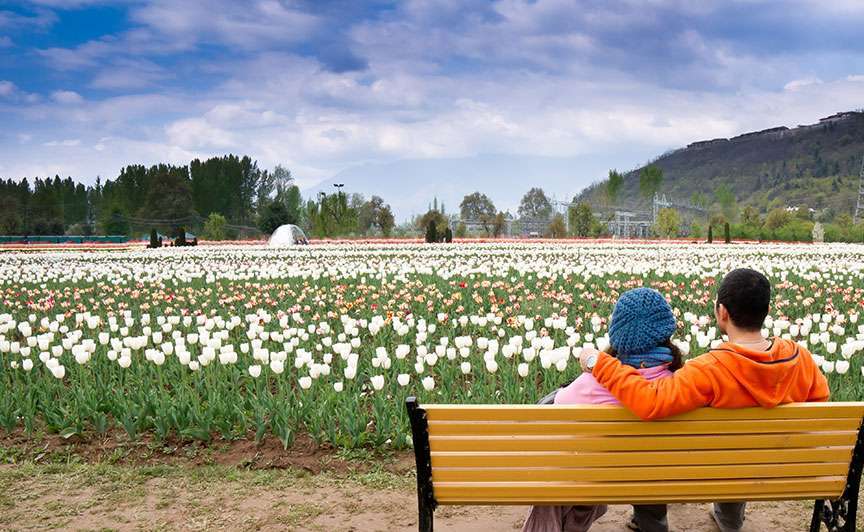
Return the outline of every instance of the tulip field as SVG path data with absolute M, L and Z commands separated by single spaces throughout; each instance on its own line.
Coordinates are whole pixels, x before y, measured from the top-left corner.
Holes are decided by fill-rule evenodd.
M 335 447 L 408 447 L 412 442 L 403 400 L 413 394 L 423 402 L 492 403 L 531 403 L 580 374 L 577 355 L 583 345 L 607 347 L 606 324 L 618 294 L 635 286 L 652 286 L 667 296 L 679 321 L 674 341 L 691 357 L 723 341 L 712 322 L 715 285 L 723 273 L 740 265 L 756 268 L 773 280 L 774 301 L 764 334 L 792 338 L 813 351 L 828 376 L 835 400 L 864 399 L 864 319 L 858 319 L 864 303 L 864 248 L 854 245 L 735 245 L 620 243 L 506 243 L 439 245 L 402 244 L 316 245 L 293 249 L 229 246 L 153 250 L 0 252 L 0 432 L 55 433 L 65 436 L 111 435 L 130 439 L 216 440 L 277 438 L 288 448 L 299 433 Z

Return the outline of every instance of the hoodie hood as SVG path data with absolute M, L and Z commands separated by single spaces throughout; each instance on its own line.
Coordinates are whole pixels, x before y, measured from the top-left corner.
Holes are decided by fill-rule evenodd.
M 804 367 L 802 354 L 803 348 L 796 343 L 785 339 L 774 338 L 768 351 L 755 350 L 730 342 L 723 343 L 711 352 L 719 364 L 728 370 L 728 374 L 753 398 L 755 403 L 766 408 L 772 408 L 786 401 L 792 389 L 796 387 L 800 381 Z M 724 402 L 721 396 L 725 392 L 733 392 L 734 388 L 717 389 L 719 402 Z

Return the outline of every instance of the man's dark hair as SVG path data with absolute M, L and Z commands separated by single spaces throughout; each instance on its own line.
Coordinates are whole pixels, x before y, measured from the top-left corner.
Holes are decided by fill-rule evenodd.
M 771 285 L 767 278 L 761 273 L 751 269 L 741 268 L 729 272 L 723 279 L 719 287 L 717 295 L 717 304 L 723 304 L 729 313 L 731 321 L 738 327 L 747 330 L 760 330 L 768 313 L 771 297 Z

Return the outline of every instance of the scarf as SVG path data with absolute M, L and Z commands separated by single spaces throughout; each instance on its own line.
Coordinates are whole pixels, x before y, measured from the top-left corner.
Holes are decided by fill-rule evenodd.
M 661 346 L 657 346 L 644 353 L 627 355 L 620 353 L 617 356 L 621 363 L 635 368 L 648 368 L 670 363 L 674 360 L 671 349 Z

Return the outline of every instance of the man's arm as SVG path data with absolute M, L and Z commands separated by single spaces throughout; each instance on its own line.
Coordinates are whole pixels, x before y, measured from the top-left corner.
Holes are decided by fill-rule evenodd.
M 710 404 L 714 396 L 710 380 L 706 378 L 704 371 L 697 365 L 690 363 L 686 364 L 670 376 L 650 381 L 646 379 L 634 368 L 621 364 L 619 360 L 604 353 L 600 353 L 592 373 L 599 383 L 605 387 L 625 406 L 640 418 L 646 420 L 662 418 L 696 409 Z

